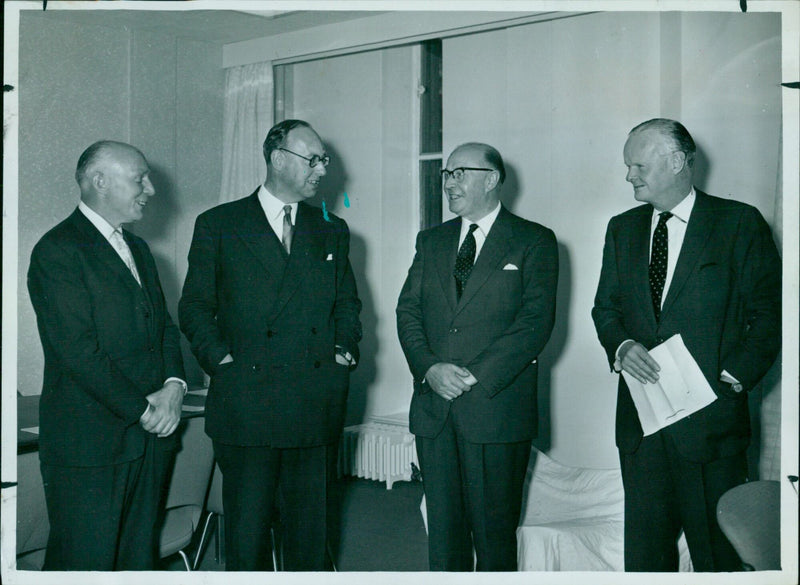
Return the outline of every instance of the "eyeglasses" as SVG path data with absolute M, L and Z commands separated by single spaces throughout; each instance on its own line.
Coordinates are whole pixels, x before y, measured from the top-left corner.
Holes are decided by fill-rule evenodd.
M 460 182 L 464 179 L 464 175 L 465 171 L 487 171 L 491 172 L 496 169 L 485 168 L 469 167 L 459 167 L 452 170 L 445 169 L 441 170 L 441 174 L 443 182 L 446 182 L 449 177 L 452 177 L 456 182 Z
M 278 148 L 278 150 L 284 151 L 299 157 L 307 161 L 308 161 L 310 167 L 313 168 L 321 162 L 324 167 L 328 166 L 330 162 L 330 157 L 327 155 L 320 156 L 318 155 L 314 155 L 309 158 L 304 156 L 285 148 Z

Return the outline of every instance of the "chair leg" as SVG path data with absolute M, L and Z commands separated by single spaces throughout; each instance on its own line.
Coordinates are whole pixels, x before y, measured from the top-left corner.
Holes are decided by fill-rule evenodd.
M 212 520 L 217 515 L 210 512 L 206 518 L 200 540 L 192 566 L 192 570 L 196 570 L 203 554 L 208 543 L 207 538 L 210 537 L 209 528 Z
M 186 554 L 183 550 L 179 550 L 178 553 L 181 557 L 184 562 L 187 571 L 190 572 L 192 570 L 190 565 L 189 560 Z
M 334 572 L 338 572 L 334 555 L 331 546 L 329 542 L 326 542 L 326 550 L 328 555 Z
M 272 545 L 273 572 L 283 571 L 283 563 L 282 548 L 276 540 L 276 533 L 274 527 L 270 527 L 270 533 Z

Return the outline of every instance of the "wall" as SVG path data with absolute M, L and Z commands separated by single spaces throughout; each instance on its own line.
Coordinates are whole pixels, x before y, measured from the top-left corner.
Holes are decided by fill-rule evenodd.
M 322 184 L 320 197 L 324 199 L 328 208 L 347 221 L 351 231 L 351 259 L 363 307 L 361 317 L 364 329 L 360 364 L 352 376 L 347 419 L 347 424 L 356 424 L 372 414 L 384 415 L 407 411 L 411 395 L 411 386 L 407 366 L 397 339 L 394 311 L 397 298 L 412 256 L 417 220 L 416 202 L 412 180 L 412 108 L 414 96 L 412 89 L 412 51 L 409 46 L 302 63 L 292 66 L 293 77 L 291 116 L 307 120 L 318 131 L 332 160 Z M 351 205 L 345 206 L 344 193 Z
M 148 241 L 157 261 L 171 315 L 176 316 L 177 300 L 186 270 L 186 257 L 196 214 L 218 202 L 221 171 L 222 97 L 224 74 L 221 65 L 221 45 L 198 42 L 121 27 L 88 25 L 60 20 L 57 14 L 24 10 L 20 16 L 19 129 L 19 163 L 18 390 L 25 395 L 40 393 L 43 358 L 26 284 L 30 253 L 38 238 L 75 209 L 80 193 L 72 175 L 79 155 L 89 144 L 100 139 L 114 139 L 132 143 L 146 153 L 157 193 L 140 222 L 132 229 Z M 189 352 L 185 352 L 190 383 L 199 383 L 203 376 Z
M 780 136 L 780 18 L 772 14 L 602 13 L 444 40 L 444 131 L 446 152 L 466 140 L 488 141 L 499 149 L 510 167 L 503 201 L 518 214 L 553 228 L 560 242 L 560 273 L 557 325 L 541 360 L 542 431 L 537 444 L 563 463 L 591 467 L 618 467 L 613 431 L 617 376 L 610 375 L 589 314 L 599 274 L 606 223 L 611 216 L 637 204 L 625 179 L 622 150 L 628 130 L 641 121 L 662 115 L 682 119 L 699 144 L 698 185 L 714 194 L 733 197 L 756 205 L 773 226 L 781 224 L 775 214 Z

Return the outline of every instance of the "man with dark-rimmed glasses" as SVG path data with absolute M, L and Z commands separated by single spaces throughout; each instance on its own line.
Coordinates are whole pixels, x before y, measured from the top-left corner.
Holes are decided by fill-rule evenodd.
M 215 455 L 222 473 L 227 570 L 256 571 L 271 570 L 270 533 L 275 507 L 279 508 L 283 537 L 283 567 L 287 570 L 315 571 L 325 569 L 327 478 L 335 468 L 338 441 L 343 425 L 350 370 L 356 366 L 361 329 L 359 314 L 361 306 L 349 260 L 349 231 L 345 221 L 304 202 L 315 195 L 330 160 L 317 133 L 303 120 L 287 120 L 274 125 L 262 146 L 267 165 L 267 180 L 248 197 L 218 206 L 198 216 L 189 256 L 189 267 L 179 307 L 180 325 L 202 367 L 212 376 L 206 406 L 206 431 L 213 440 Z
M 516 531 L 521 509 L 523 485 L 536 424 L 537 357 L 549 338 L 554 322 L 558 261 L 556 238 L 550 229 L 512 214 L 498 201 L 506 170 L 499 152 L 487 144 L 466 143 L 453 150 L 441 175 L 450 211 L 459 217 L 418 234 L 414 259 L 398 301 L 397 320 L 399 337 L 415 382 L 410 411 L 410 429 L 415 435 L 426 498 L 429 534 L 430 570 L 459 571 L 514 571 L 517 567 Z

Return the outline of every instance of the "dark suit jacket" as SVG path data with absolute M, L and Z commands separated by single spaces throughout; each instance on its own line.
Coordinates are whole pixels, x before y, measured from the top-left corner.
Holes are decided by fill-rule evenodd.
M 358 359 L 358 342 L 361 337 L 360 304 L 349 259 L 349 231 L 345 222 L 331 213 L 326 221 L 320 209 L 299 203 L 291 253 L 288 257 L 264 214 L 255 191 L 251 196 L 212 208 L 198 217 L 189 256 L 189 267 L 179 307 L 179 321 L 201 365 L 212 377 L 206 407 L 206 431 L 212 438 L 226 444 L 251 446 L 306 447 L 328 444 L 337 440 L 343 424 L 350 369 L 335 362 L 335 345 L 341 345 Z M 217 365 L 229 352 L 235 360 L 231 364 Z
M 462 219 L 457 218 L 418 234 L 416 254 L 398 301 L 397 318 L 399 337 L 414 379 L 414 390 L 410 412 L 410 431 L 424 437 L 435 437 L 440 431 L 450 411 L 455 423 L 468 441 L 480 443 L 510 442 L 531 439 L 536 433 L 537 357 L 550 336 L 554 321 L 558 268 L 558 252 L 554 233 L 544 226 L 522 219 L 502 208 L 478 257 L 461 299 L 457 301 L 453 274 Z M 428 369 L 437 362 L 450 362 L 469 369 L 479 381 L 471 390 L 451 402 L 441 398 L 423 380 Z
M 111 465 L 131 460 L 143 455 L 145 433 L 138 421 L 148 405 L 145 396 L 159 389 L 168 377 L 185 378 L 179 343 L 179 332 L 167 312 L 154 260 L 145 241 L 124 230 L 142 282 L 141 288 L 112 246 L 77 208 L 70 216 L 43 236 L 33 249 L 28 276 L 28 287 L 36 315 L 45 361 L 43 388 L 40 403 L 40 457 L 43 462 L 54 465 L 83 466 Z M 174 434 L 168 441 L 178 441 Z
M 697 413 L 665 428 L 683 456 L 694 461 L 703 462 L 742 451 L 749 443 L 750 429 L 746 391 L 736 395 L 729 385 L 718 381 L 722 370 L 726 370 L 749 390 L 757 384 L 775 360 L 781 341 L 781 262 L 768 226 L 758 211 L 751 206 L 731 200 L 718 198 L 696 191 L 697 195 L 670 287 L 666 294 L 659 323 L 655 320 L 648 280 L 648 272 L 652 205 L 639 206 L 611 219 L 607 229 L 601 274 L 592 314 L 600 340 L 613 366 L 616 349 L 626 339 L 636 340 L 649 349 L 679 332 L 719 399 Z M 624 380 L 620 375 L 617 407 L 616 440 L 622 452 L 635 452 L 642 437 L 641 424 Z

